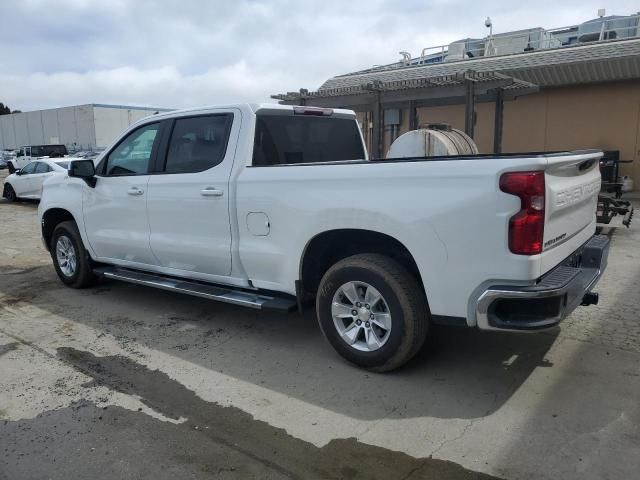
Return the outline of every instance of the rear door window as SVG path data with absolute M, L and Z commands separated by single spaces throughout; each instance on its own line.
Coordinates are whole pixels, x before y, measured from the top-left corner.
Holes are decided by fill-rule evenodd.
M 36 165 L 35 172 L 33 172 L 37 174 L 42 173 L 46 173 L 52 170 L 50 166 L 47 164 L 43 162 L 37 162 Z
M 165 169 L 165 173 L 193 173 L 207 170 L 221 163 L 225 156 L 231 128 L 233 121 L 233 114 L 228 113 L 175 119 L 167 151 Z
M 63 156 L 68 154 L 67 150 L 65 145 L 49 145 L 44 147 L 43 148 L 45 153 L 44 154 L 49 156 L 52 157 L 63 157 Z
M 36 157 L 46 156 L 46 154 L 43 148 L 39 146 L 32 146 L 31 149 L 31 156 Z
M 256 121 L 256 128 L 253 159 L 253 165 L 262 166 L 288 164 L 311 163 L 364 159 L 365 155 L 359 130 L 355 119 L 289 115 L 258 114 Z

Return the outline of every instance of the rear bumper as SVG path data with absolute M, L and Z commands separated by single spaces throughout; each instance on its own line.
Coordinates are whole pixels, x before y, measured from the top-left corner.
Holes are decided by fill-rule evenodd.
M 476 315 L 479 328 L 489 330 L 537 330 L 552 327 L 558 324 L 578 306 L 583 303 L 585 296 L 595 285 L 606 268 L 609 249 L 609 238 L 603 235 L 595 235 L 559 265 L 537 280 L 535 285 L 523 287 L 513 286 L 493 286 L 484 291 L 477 301 Z M 597 297 L 592 296 L 591 303 L 597 303 Z

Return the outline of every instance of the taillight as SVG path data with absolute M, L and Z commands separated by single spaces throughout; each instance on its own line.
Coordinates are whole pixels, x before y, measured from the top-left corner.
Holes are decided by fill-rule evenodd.
M 521 210 L 509 220 L 509 248 L 512 253 L 524 255 L 534 255 L 542 252 L 545 220 L 545 180 L 543 171 L 533 171 L 531 172 L 511 172 L 503 174 L 500 179 L 500 189 L 506 193 L 518 196 L 521 201 Z
M 293 109 L 295 115 L 300 115 L 323 116 L 331 116 L 333 113 L 333 109 L 329 108 L 325 108 L 308 106 L 294 106 Z

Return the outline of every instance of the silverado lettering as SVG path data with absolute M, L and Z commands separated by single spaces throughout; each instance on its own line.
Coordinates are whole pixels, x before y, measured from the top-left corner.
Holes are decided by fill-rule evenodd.
M 601 181 L 599 179 L 585 185 L 581 185 L 565 190 L 561 191 L 556 194 L 556 205 L 559 207 L 569 206 L 579 202 L 586 198 L 590 198 L 591 197 L 600 190 Z

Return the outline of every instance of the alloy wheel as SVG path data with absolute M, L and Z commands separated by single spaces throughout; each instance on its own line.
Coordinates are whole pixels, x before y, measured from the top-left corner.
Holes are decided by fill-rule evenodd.
M 369 352 L 377 350 L 383 346 L 389 338 L 392 326 L 392 319 L 387 302 L 377 289 L 365 282 L 355 281 L 350 281 L 339 287 L 334 294 L 331 309 L 334 325 L 343 341 L 356 350 Z
M 77 257 L 75 247 L 67 235 L 62 235 L 57 239 L 56 246 L 56 256 L 59 268 L 66 277 L 71 277 L 75 274 L 77 266 Z

